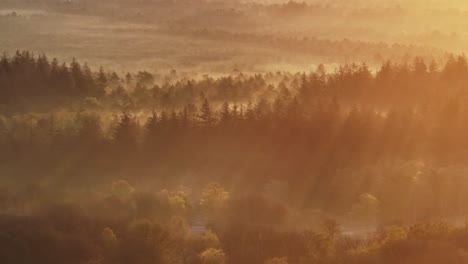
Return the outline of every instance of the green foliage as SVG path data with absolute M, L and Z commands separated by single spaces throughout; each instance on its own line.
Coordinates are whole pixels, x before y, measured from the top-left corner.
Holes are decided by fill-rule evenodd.
M 209 212 L 210 212 L 224 208 L 227 200 L 229 199 L 229 193 L 218 183 L 209 183 L 202 191 L 200 202 L 200 206 L 205 210 Z
M 163 202 L 167 204 L 172 212 L 177 213 L 183 213 L 187 210 L 188 210 L 190 206 L 188 202 L 187 196 L 184 192 L 180 191 L 169 191 L 165 189 L 159 192 L 158 193 L 158 198 Z
M 84 108 L 89 109 L 98 109 L 102 106 L 98 99 L 95 97 L 86 97 L 84 100 Z
M 225 264 L 226 262 L 226 257 L 223 251 L 219 249 L 211 248 L 209 248 L 201 253 L 200 255 L 201 263 L 204 264 Z
M 119 180 L 112 183 L 111 190 L 112 194 L 120 198 L 124 199 L 128 199 L 132 194 L 135 190 L 136 189 L 127 182 L 128 181 L 123 180 Z

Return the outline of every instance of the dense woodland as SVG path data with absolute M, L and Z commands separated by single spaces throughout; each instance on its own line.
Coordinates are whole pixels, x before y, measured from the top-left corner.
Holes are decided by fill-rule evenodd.
M 468 59 L 464 54 L 468 45 L 467 0 L 98 0 L 0 0 L 0 191 L 0 264 L 413 264 L 468 263 L 468 140 Z
M 321 65 L 309 72 L 297 73 L 282 72 L 250 75 L 236 72 L 229 76 L 191 79 L 181 76 L 175 70 L 164 76 L 145 72 L 119 74 L 102 69 L 94 70 L 75 60 L 65 63 L 25 51 L 0 58 L 0 187 L 0 263 L 282 263 L 440 263 L 461 263 L 467 260 L 468 232 L 459 222 L 467 212 L 466 199 L 468 146 L 465 139 L 468 117 L 466 105 L 468 81 L 468 62 L 464 56 L 450 56 L 446 63 L 428 62 L 416 57 L 407 63 L 386 63 L 373 72 L 364 64 L 348 64 L 329 71 Z M 365 231 L 348 233 L 357 226 L 372 227 Z M 202 222 L 203 231 L 193 231 L 193 224 Z M 457 222 L 455 226 L 440 221 Z
M 324 219 L 318 231 L 289 229 L 284 229 L 285 208 L 258 197 L 233 200 L 218 184 L 211 184 L 205 187 L 200 201 L 191 205 L 183 192 L 165 190 L 155 193 L 137 191 L 124 180 L 112 183 L 112 188 L 97 200 L 79 205 L 70 203 L 50 204 L 41 207 L 39 212 L 31 216 L 0 216 L 0 223 L 0 260 L 4 263 L 90 263 L 138 263 L 198 263 L 202 264 L 243 263 L 273 263 L 277 264 L 296 263 L 357 263 L 362 264 L 395 263 L 463 263 L 467 261 L 468 235 L 466 227 L 457 227 L 438 222 L 419 223 L 406 227 L 395 224 L 361 236 L 350 236 L 342 233 L 339 225 L 334 220 Z M 211 220 L 208 231 L 191 232 L 187 221 L 195 210 L 202 210 Z M 20 196 L 24 200 L 32 194 L 35 204 L 51 198 L 38 188 L 30 188 Z
M 69 106 L 68 102 L 77 102 L 86 98 L 94 98 L 107 107 L 130 107 L 134 110 L 154 108 L 159 109 L 180 109 L 189 104 L 201 103 L 205 99 L 212 103 L 221 104 L 225 102 L 245 107 L 251 102 L 268 101 L 272 107 L 275 100 L 285 103 L 296 101 L 304 106 L 307 113 L 316 102 L 337 101 L 347 107 L 365 105 L 384 113 L 396 106 L 423 112 L 430 108 L 438 107 L 452 99 L 461 101 L 465 95 L 463 88 L 467 81 L 465 75 L 468 70 L 467 62 L 464 56 L 449 56 L 446 63 L 438 63 L 434 61 L 426 62 L 421 58 L 417 57 L 405 63 L 394 64 L 390 62 L 385 63 L 375 72 L 365 64 L 345 64 L 328 71 L 322 64 L 308 72 L 296 73 L 281 72 L 261 74 L 244 74 L 238 70 L 229 76 L 215 78 L 208 76 L 196 80 L 183 76 L 178 76 L 176 69 L 165 75 L 155 75 L 145 71 L 135 73 L 119 74 L 101 69 L 93 72 L 86 64 L 82 65 L 74 59 L 70 64 L 62 63 L 55 59 L 50 60 L 44 55 L 35 56 L 27 51 L 18 52 L 12 57 L 3 54 L 0 61 L 1 104 L 8 110 L 20 111 L 19 106 L 27 107 L 24 102 L 35 100 L 31 107 L 52 107 Z

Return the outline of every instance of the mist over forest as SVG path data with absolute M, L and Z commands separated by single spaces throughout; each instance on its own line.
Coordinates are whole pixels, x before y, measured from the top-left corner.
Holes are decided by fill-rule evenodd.
M 460 0 L 435 1 L 359 0 L 253 1 L 193 0 L 0 0 L 0 263 L 89 264 L 410 264 L 466 263 L 468 259 L 468 139 L 468 59 L 465 55 L 468 45 L 468 4 Z

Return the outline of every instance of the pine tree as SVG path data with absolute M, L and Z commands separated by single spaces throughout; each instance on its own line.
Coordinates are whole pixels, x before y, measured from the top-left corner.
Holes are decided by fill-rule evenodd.
M 119 121 L 114 129 L 113 138 L 115 143 L 123 149 L 128 150 L 134 150 L 137 146 L 138 124 L 135 117 L 130 114 L 126 111 L 124 111 Z
M 85 82 L 81 67 L 81 65 L 77 62 L 75 57 L 74 56 L 70 65 L 70 69 L 71 77 L 73 81 L 74 85 L 74 93 L 78 95 L 84 92 L 83 90 L 84 88 Z
M 199 119 L 200 119 L 203 126 L 208 127 L 213 126 L 216 120 L 212 109 L 212 108 L 210 104 L 206 98 L 205 97 L 202 105 L 200 109 Z
M 232 120 L 232 116 L 230 111 L 229 104 L 226 102 L 225 101 L 222 107 L 220 117 L 220 121 L 222 124 L 226 124 L 230 122 Z
M 105 88 L 106 90 L 108 80 L 107 75 L 104 70 L 103 67 L 100 67 L 97 78 L 97 87 L 96 96 L 101 96 L 105 95 Z

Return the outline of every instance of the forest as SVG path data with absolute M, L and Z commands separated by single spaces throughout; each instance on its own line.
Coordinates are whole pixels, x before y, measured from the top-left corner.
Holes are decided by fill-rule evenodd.
M 468 263 L 468 72 L 468 4 L 463 0 L 115 0 L 0 0 L 0 264 L 453 264 Z
M 174 71 L 163 77 L 143 71 L 121 75 L 101 68 L 95 71 L 74 59 L 69 63 L 19 50 L 13 56 L 3 55 L 0 61 L 0 92 L 1 104 L 0 129 L 0 170 L 2 189 L 0 196 L 2 263 L 75 263 L 415 263 L 437 263 L 449 257 L 456 263 L 467 260 L 463 252 L 468 246 L 463 216 L 467 213 L 466 199 L 468 146 L 464 140 L 468 115 L 466 104 L 468 77 L 468 62 L 465 56 L 451 56 L 443 65 L 416 57 L 409 63 L 385 63 L 374 73 L 364 64 L 343 65 L 329 72 L 321 64 L 314 71 L 298 73 L 281 72 L 250 75 L 241 73 L 215 78 L 207 76 L 199 80 L 183 78 Z

